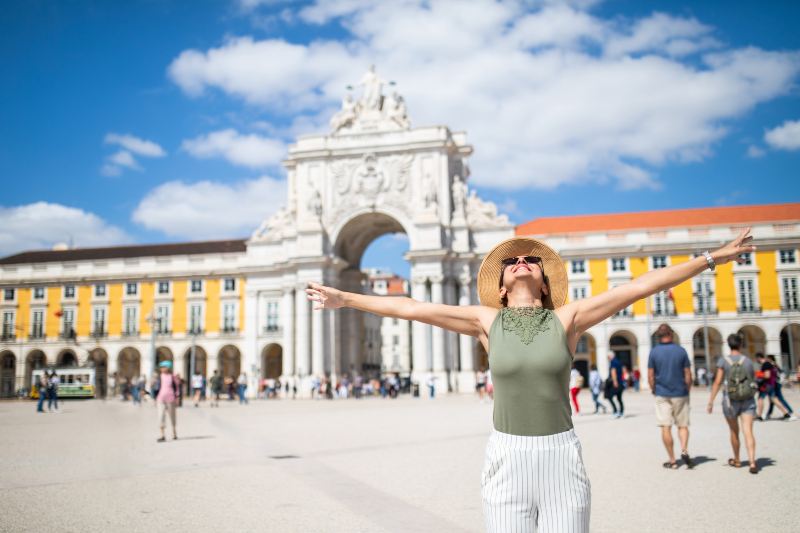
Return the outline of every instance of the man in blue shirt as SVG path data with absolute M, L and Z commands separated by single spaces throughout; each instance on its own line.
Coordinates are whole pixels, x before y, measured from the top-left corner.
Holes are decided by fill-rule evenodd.
M 687 352 L 681 347 L 673 343 L 673 333 L 669 325 L 663 323 L 655 333 L 660 343 L 650 351 L 648 365 L 648 379 L 650 387 L 656 399 L 656 418 L 662 432 L 662 439 L 670 460 L 662 465 L 666 468 L 674 469 L 679 467 L 675 459 L 671 429 L 673 424 L 677 426 L 681 447 L 681 458 L 688 468 L 692 468 L 693 464 L 687 450 L 689 434 L 689 390 L 692 385 L 690 363 Z

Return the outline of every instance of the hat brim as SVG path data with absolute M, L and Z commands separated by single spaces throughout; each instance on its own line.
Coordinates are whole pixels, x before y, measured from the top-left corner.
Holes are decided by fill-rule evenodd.
M 479 300 L 482 305 L 498 308 L 502 307 L 499 294 L 500 286 L 500 278 L 503 267 L 502 263 L 503 259 L 525 255 L 537 256 L 542 258 L 549 294 L 541 299 L 545 308 L 553 309 L 563 306 L 566 301 L 568 285 L 567 272 L 562 259 L 558 253 L 541 241 L 535 239 L 520 237 L 515 237 L 501 242 L 492 249 L 484 258 L 478 271 L 478 294 Z

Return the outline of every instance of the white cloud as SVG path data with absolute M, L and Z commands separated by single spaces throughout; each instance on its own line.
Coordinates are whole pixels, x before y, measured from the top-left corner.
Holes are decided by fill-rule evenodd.
M 765 142 L 775 149 L 792 150 L 796 150 L 800 149 L 800 120 L 793 121 L 787 120 L 782 125 L 767 131 L 764 136 Z
M 257 168 L 278 164 L 286 154 L 286 146 L 284 142 L 254 134 L 241 134 L 232 128 L 213 132 L 196 138 L 183 141 L 182 148 L 197 158 L 206 158 L 221 157 L 236 165 Z
M 154 142 L 127 134 L 108 133 L 103 141 L 107 144 L 115 144 L 121 146 L 126 150 L 140 156 L 149 157 L 162 157 L 166 155 L 166 151 L 161 146 Z
M 134 211 L 133 220 L 146 228 L 160 231 L 171 237 L 192 239 L 231 238 L 249 235 L 263 220 L 274 212 L 285 199 L 286 189 L 285 182 L 265 176 L 257 179 L 246 180 L 231 184 L 205 181 L 190 184 L 180 181 L 175 181 L 164 183 L 147 194 Z
M 122 174 L 124 168 L 142 171 L 143 170 L 134 156 L 134 154 L 142 157 L 157 158 L 166 156 L 166 152 L 162 147 L 155 142 L 139 138 L 129 134 L 108 133 L 104 139 L 104 144 L 117 145 L 123 148 L 106 158 L 106 162 L 102 166 L 100 172 L 106 176 L 118 176 Z
M 762 157 L 766 154 L 765 150 L 755 145 L 749 145 L 747 151 L 747 156 L 751 158 L 758 158 Z
M 375 0 L 325 0 L 296 10 L 298 18 L 308 24 L 340 23 L 349 36 L 341 41 L 318 39 L 306 45 L 275 39 L 231 38 L 215 49 L 183 51 L 168 68 L 169 77 L 188 94 L 195 97 L 216 90 L 277 115 L 294 117 L 294 123 L 324 124 L 345 93 L 344 87 L 357 81 L 368 65 L 375 63 L 381 75 L 397 81 L 415 125 L 446 124 L 457 130 L 466 129 L 477 149 L 472 159 L 472 180 L 480 186 L 511 189 L 525 187 L 550 188 L 569 183 L 614 181 L 622 188 L 656 187 L 659 167 L 709 158 L 716 143 L 726 135 L 731 123 L 761 103 L 789 92 L 800 71 L 798 52 L 772 52 L 754 48 L 727 48 L 713 38 L 714 29 L 697 20 L 660 13 L 637 19 L 602 18 L 586 9 L 587 3 L 538 2 L 532 9 L 517 1 L 407 0 L 403 2 L 382 2 Z
M 87 247 L 123 244 L 130 241 L 130 237 L 121 229 L 106 222 L 95 214 L 80 209 L 47 202 L 37 202 L 25 205 L 5 207 L 0 206 L 0 254 L 5 255 L 27 250 L 48 249 L 60 242 L 72 243 L 79 247 Z

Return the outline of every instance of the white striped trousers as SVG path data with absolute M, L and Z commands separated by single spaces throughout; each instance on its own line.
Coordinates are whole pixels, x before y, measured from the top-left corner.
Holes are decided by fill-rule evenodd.
M 487 531 L 493 533 L 527 533 L 532 532 L 549 533 L 556 532 L 583 533 L 589 531 L 591 490 L 583 462 L 580 442 L 573 430 L 553 435 L 536 437 L 511 435 L 493 430 L 488 443 L 481 484 L 483 505 Z

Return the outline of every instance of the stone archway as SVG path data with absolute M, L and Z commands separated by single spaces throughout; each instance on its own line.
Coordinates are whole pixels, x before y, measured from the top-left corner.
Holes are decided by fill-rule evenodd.
M 589 381 L 588 377 L 592 365 L 596 365 L 597 361 L 597 346 L 595 338 L 590 333 L 584 333 L 577 342 L 574 357 L 574 361 L 577 368 L 584 378 L 584 386 L 588 386 Z
M 782 328 L 780 334 L 780 350 L 783 361 L 784 370 L 789 371 L 795 371 L 800 363 L 800 324 L 796 323 L 792 323 Z
M 742 352 L 746 354 L 752 359 L 754 359 L 755 354 L 758 353 L 766 354 L 766 335 L 763 329 L 758 326 L 752 325 L 745 325 L 737 331 L 742 337 L 743 341 Z
M 108 354 L 103 348 L 96 348 L 90 351 L 88 359 L 90 363 L 95 368 L 95 398 L 106 398 L 108 390 Z
M 159 346 L 156 350 L 156 366 L 163 361 L 174 361 L 172 350 L 164 346 Z
M 57 356 L 56 361 L 56 366 L 60 367 L 65 366 L 69 367 L 78 366 L 78 358 L 74 351 L 69 349 L 65 349 L 60 352 Z
M 707 327 L 707 334 L 702 327 L 694 332 L 692 340 L 693 350 L 693 358 L 696 377 L 699 380 L 700 373 L 697 372 L 702 368 L 706 371 L 704 383 L 700 384 L 708 384 L 713 378 L 718 358 L 722 356 L 723 352 L 723 342 L 721 333 L 715 327 Z M 708 338 L 708 349 L 706 349 L 705 343 L 706 334 Z
M 261 356 L 261 377 L 265 379 L 279 379 L 283 373 L 282 366 L 283 350 L 280 344 L 273 343 L 266 346 L 263 348 Z
M 32 374 L 34 370 L 46 368 L 47 364 L 47 359 L 45 354 L 42 350 L 36 349 L 30 351 L 26 357 L 25 364 L 25 384 L 22 386 L 30 390 L 32 386 Z
M 116 386 L 119 386 L 122 380 L 132 380 L 141 374 L 140 365 L 141 367 L 141 356 L 138 350 L 132 347 L 126 347 L 119 352 L 117 360 L 117 381 Z M 149 379 L 150 375 L 145 377 Z
M 194 346 L 194 368 L 192 368 L 192 349 L 191 347 L 184 352 L 185 372 L 187 377 L 185 381 L 189 382 L 194 372 L 200 373 L 203 376 L 207 376 L 207 352 L 200 346 Z
M 484 201 L 468 186 L 469 168 L 467 161 L 472 152 L 465 135 L 442 126 L 411 128 L 403 99 L 397 94 L 383 96 L 380 87 L 372 87 L 356 102 L 351 101 L 332 117 L 329 134 L 301 137 L 290 149 L 286 161 L 288 191 L 285 206 L 260 225 L 247 242 L 247 258 L 264 267 L 261 272 L 248 278 L 248 284 L 265 290 L 248 292 L 247 309 L 260 309 L 259 293 L 281 304 L 281 346 L 285 353 L 284 371 L 299 379 L 301 390 L 308 390 L 312 376 L 335 375 L 378 363 L 365 361 L 362 330 L 364 318 L 357 312 L 347 309 L 335 314 L 313 313 L 302 290 L 310 280 L 350 290 L 362 290 L 361 254 L 372 241 L 386 233 L 405 232 L 410 245 L 406 258 L 411 264 L 410 294 L 416 300 L 457 305 L 478 304 L 474 280 L 483 255 L 497 243 L 514 235 L 513 224 L 490 202 Z M 411 379 L 420 383 L 433 372 L 441 389 L 475 390 L 475 340 L 416 322 L 411 325 Z M 247 330 L 244 346 L 253 347 L 252 364 L 258 359 L 257 347 L 274 341 L 272 331 L 264 332 L 261 324 Z
M 241 352 L 235 345 L 226 345 L 219 350 L 218 357 L 218 369 L 223 380 L 231 379 L 235 382 L 241 372 Z
M 634 334 L 626 330 L 621 330 L 612 334 L 609 340 L 609 348 L 615 354 L 622 364 L 630 372 L 638 367 L 638 343 Z
M 10 351 L 0 352 L 0 397 L 5 398 L 11 398 L 15 396 L 16 388 L 16 357 L 14 353 Z

